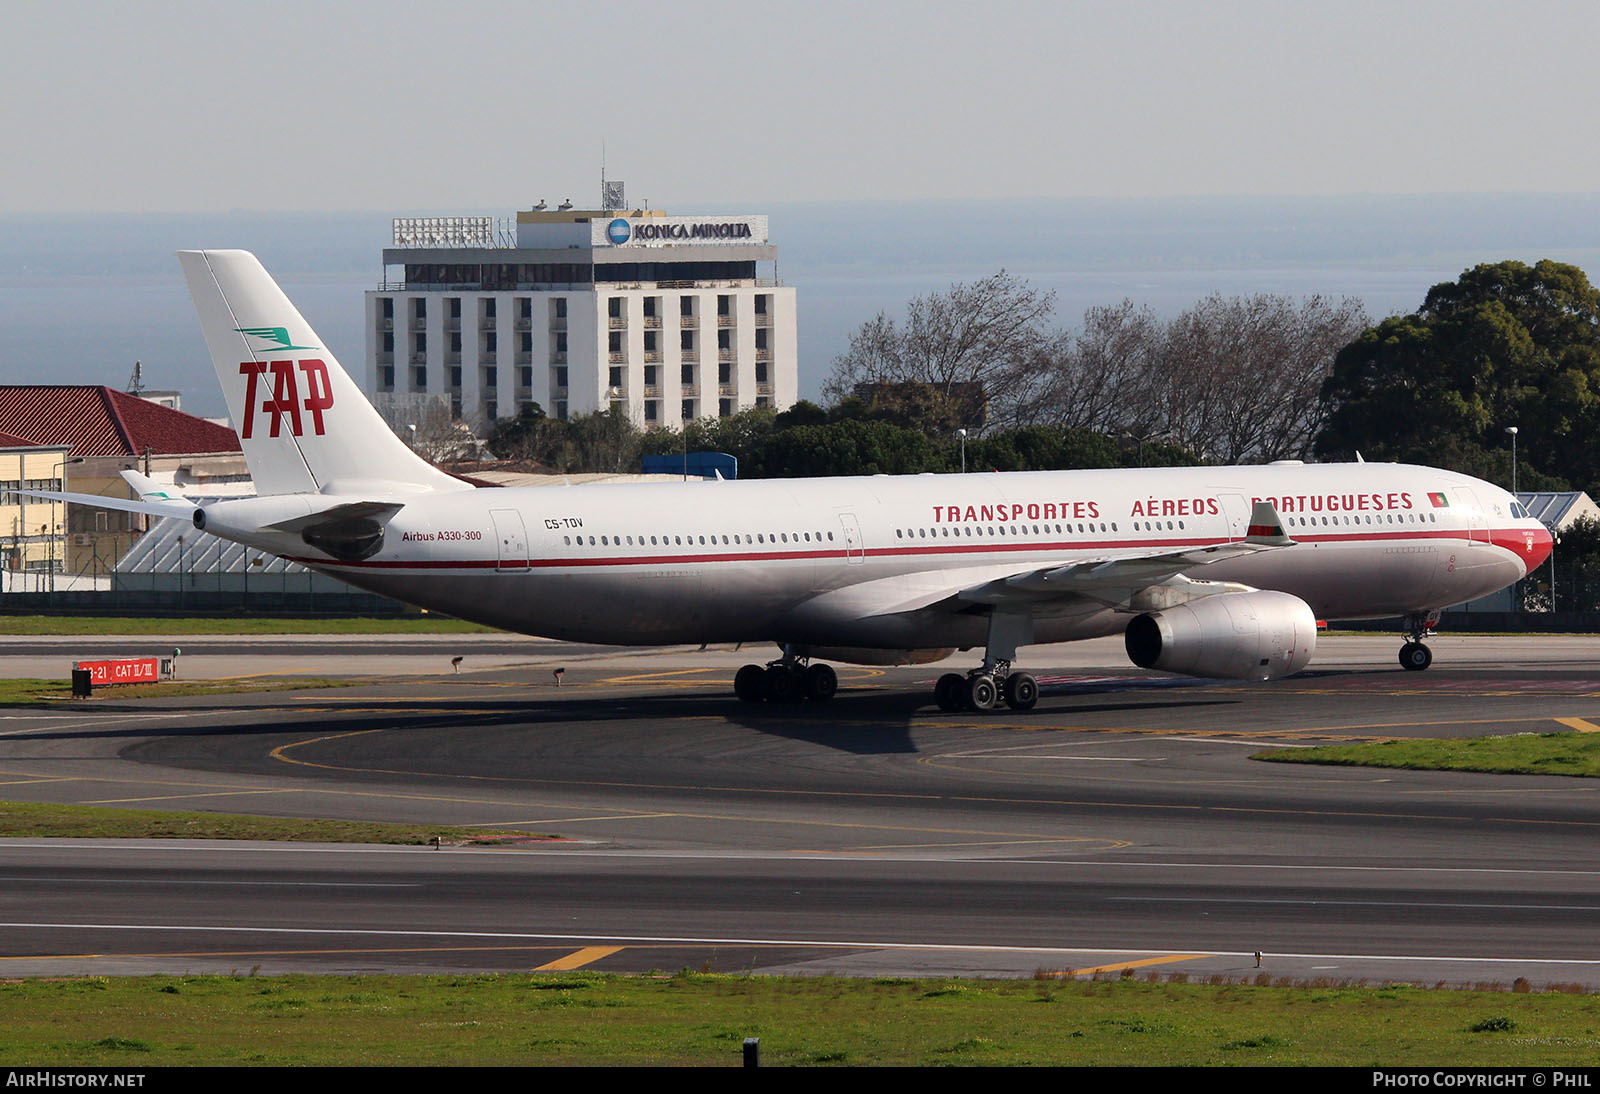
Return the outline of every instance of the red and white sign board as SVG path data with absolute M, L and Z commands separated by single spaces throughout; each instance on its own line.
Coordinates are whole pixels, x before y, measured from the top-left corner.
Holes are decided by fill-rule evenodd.
M 99 686 L 159 681 L 158 658 L 115 659 L 74 662 L 74 669 L 90 670 L 92 686 Z

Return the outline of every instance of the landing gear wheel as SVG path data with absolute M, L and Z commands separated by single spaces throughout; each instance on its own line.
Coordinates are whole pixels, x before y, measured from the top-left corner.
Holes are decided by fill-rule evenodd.
M 996 683 L 992 676 L 980 675 L 969 679 L 964 682 L 966 705 L 974 711 L 986 711 L 993 708 L 998 698 Z
M 1399 662 L 1406 670 L 1415 671 L 1425 670 L 1431 665 L 1432 659 L 1431 649 L 1421 642 L 1407 642 L 1399 652 Z
M 813 700 L 824 701 L 831 699 L 838 689 L 838 682 L 836 673 L 829 665 L 819 663 L 809 666 L 804 675 L 804 692 L 806 697 Z
M 763 698 L 765 671 L 760 665 L 749 664 L 740 668 L 736 674 L 734 685 L 735 695 L 742 701 L 750 703 L 760 702 Z
M 1004 686 L 1004 701 L 1012 710 L 1023 711 L 1031 710 L 1036 704 L 1038 697 L 1038 686 L 1036 680 L 1028 673 L 1013 673 L 1006 678 Z
M 765 670 L 764 685 L 765 696 L 769 701 L 782 703 L 794 701 L 800 697 L 801 677 L 786 665 L 778 664 L 769 667 Z
M 958 673 L 946 673 L 939 678 L 935 687 L 935 701 L 941 711 L 952 712 L 961 710 L 966 704 L 964 693 L 966 679 Z

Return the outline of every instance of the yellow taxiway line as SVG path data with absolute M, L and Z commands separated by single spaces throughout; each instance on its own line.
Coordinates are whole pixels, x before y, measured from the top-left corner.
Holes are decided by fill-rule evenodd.
M 583 948 L 549 963 L 537 967 L 532 971 L 568 971 L 583 967 L 621 950 L 621 946 L 596 946 Z

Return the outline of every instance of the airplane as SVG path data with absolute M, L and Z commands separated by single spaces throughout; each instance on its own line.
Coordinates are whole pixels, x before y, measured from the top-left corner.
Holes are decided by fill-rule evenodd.
M 1270 679 L 1300 671 L 1314 656 L 1319 620 L 1403 616 L 1406 634 L 1398 659 L 1407 670 L 1426 670 L 1433 658 L 1425 642 L 1443 607 L 1485 595 L 1523 578 L 1551 553 L 1551 534 L 1499 486 L 1442 469 L 1379 463 L 1194 467 L 483 489 L 432 467 L 397 437 L 255 257 L 243 250 L 180 251 L 179 257 L 258 495 L 199 505 L 130 470 L 136 501 L 36 492 L 40 495 L 190 521 L 200 531 L 295 561 L 367 591 L 511 631 L 580 642 L 628 645 L 776 643 L 779 657 L 737 670 L 734 693 L 747 702 L 831 699 L 839 684 L 830 662 L 923 664 L 981 647 L 981 665 L 940 676 L 933 697 L 942 710 L 1032 709 L 1039 684 L 1015 664 L 1020 647 L 1122 633 L 1135 666 L 1211 678 Z

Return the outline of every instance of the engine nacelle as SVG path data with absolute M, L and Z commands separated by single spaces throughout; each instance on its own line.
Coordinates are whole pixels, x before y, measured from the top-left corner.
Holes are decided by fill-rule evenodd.
M 1316 649 L 1316 617 L 1307 602 L 1284 592 L 1254 591 L 1203 596 L 1186 604 L 1135 617 L 1126 628 L 1125 646 L 1134 665 L 1197 676 L 1236 679 L 1270 679 L 1294 673 L 1309 663 Z

